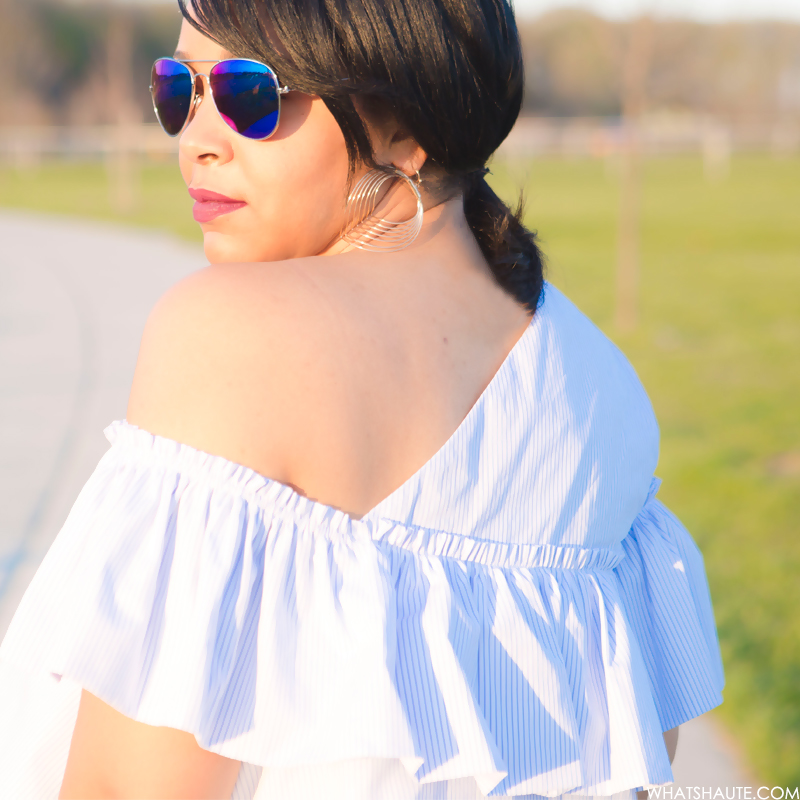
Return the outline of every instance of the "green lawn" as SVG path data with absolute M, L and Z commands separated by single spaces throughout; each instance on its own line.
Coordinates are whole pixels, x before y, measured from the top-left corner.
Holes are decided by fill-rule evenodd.
M 632 360 L 651 396 L 661 424 L 662 448 L 658 474 L 665 480 L 659 496 L 681 517 L 704 552 L 726 668 L 725 703 L 716 711 L 742 743 L 760 777 L 769 785 L 800 785 L 800 395 L 800 158 L 779 160 L 766 156 L 740 156 L 733 161 L 730 177 L 714 184 L 704 180 L 700 160 L 687 157 L 652 160 L 645 168 L 640 324 L 635 334 L 619 335 L 613 327 L 617 179 L 612 168 L 600 161 L 539 160 L 495 165 L 492 180 L 500 192 L 512 198 L 520 181 L 526 184 L 529 224 L 538 230 L 549 261 L 549 276 L 617 342 Z M 126 221 L 199 239 L 176 166 L 158 165 L 141 169 L 139 208 L 127 218 L 110 211 L 106 175 L 101 166 L 47 165 L 26 172 L 0 171 L 0 205 Z
M 171 161 L 166 164 L 148 165 L 138 170 L 133 182 L 135 202 L 132 212 L 125 214 L 115 211 L 113 197 L 106 168 L 100 163 L 50 163 L 23 169 L 0 169 L 0 206 L 30 209 L 46 213 L 69 214 L 83 217 L 113 221 L 169 231 L 185 238 L 202 241 L 199 227 L 191 217 L 192 201 L 180 176 L 176 163 Z
M 642 236 L 641 323 L 635 334 L 620 336 L 613 327 L 617 181 L 602 162 L 548 160 L 495 168 L 497 188 L 511 194 L 510 174 L 526 176 L 529 224 L 540 232 L 553 280 L 619 344 L 635 366 L 652 399 L 663 434 L 658 474 L 664 480 L 659 496 L 682 518 L 704 553 L 726 671 L 725 703 L 716 711 L 742 743 L 756 771 L 770 785 L 800 785 L 800 159 L 777 160 L 767 156 L 735 158 L 729 178 L 716 184 L 704 181 L 700 159 L 674 158 L 651 161 L 646 165 Z

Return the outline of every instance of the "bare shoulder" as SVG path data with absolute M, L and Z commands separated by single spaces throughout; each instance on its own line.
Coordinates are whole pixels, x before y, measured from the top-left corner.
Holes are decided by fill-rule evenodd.
M 332 339 L 326 326 L 331 317 L 329 294 L 298 261 L 294 263 L 223 265 L 202 269 L 172 287 L 152 309 L 143 335 L 127 411 L 128 421 L 146 430 L 251 467 L 282 481 L 288 443 L 302 410 L 302 375 L 320 373 L 319 365 L 309 364 L 309 359 L 324 360 L 326 350 L 321 343 Z M 239 763 L 202 749 L 191 734 L 180 730 L 152 726 L 129 719 L 84 690 L 60 797 L 164 796 L 228 797 L 237 778 Z
M 322 370 L 331 335 L 331 302 L 324 288 L 317 284 L 301 258 L 291 262 L 216 265 L 200 270 L 172 287 L 158 302 L 148 318 L 142 340 L 127 411 L 128 421 L 144 429 L 270 473 L 271 478 L 283 480 L 281 431 L 286 431 L 286 421 L 298 411 L 297 400 L 303 393 L 303 376 Z

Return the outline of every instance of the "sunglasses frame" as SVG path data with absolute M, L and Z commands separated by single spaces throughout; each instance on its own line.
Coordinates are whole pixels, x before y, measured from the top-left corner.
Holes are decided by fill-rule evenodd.
M 208 92 L 217 113 L 229 130 L 250 141 L 265 141 L 274 135 L 280 125 L 281 103 L 281 96 L 293 91 L 288 87 L 281 85 L 276 73 L 272 68 L 262 62 L 247 58 L 211 59 L 180 59 L 172 57 L 161 57 L 154 61 L 152 70 L 157 62 L 165 60 L 172 61 L 186 66 L 192 78 L 192 91 L 189 103 L 189 111 L 181 129 L 174 134 L 170 134 L 165 128 L 158 113 L 152 82 L 149 87 L 155 115 L 163 131 L 169 136 L 173 138 L 180 136 L 193 118 L 197 107 L 202 100 L 204 96 L 197 93 L 197 79 L 202 76 L 206 81 Z M 209 74 L 194 71 L 189 64 L 196 63 L 210 63 L 216 65 L 228 61 L 242 61 L 252 63 L 264 68 L 272 75 L 275 80 L 278 99 L 277 121 L 272 132 L 266 136 L 258 138 L 246 136 L 233 128 L 223 117 L 218 108 L 214 96 Z

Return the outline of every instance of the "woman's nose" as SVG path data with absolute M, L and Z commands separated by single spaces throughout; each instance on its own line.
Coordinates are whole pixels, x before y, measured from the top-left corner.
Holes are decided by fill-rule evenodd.
M 183 156 L 193 162 L 201 164 L 224 163 L 232 158 L 233 150 L 231 139 L 235 134 L 223 121 L 214 106 L 214 101 L 205 75 L 198 74 L 195 78 L 195 98 L 191 117 L 181 136 L 179 145 Z

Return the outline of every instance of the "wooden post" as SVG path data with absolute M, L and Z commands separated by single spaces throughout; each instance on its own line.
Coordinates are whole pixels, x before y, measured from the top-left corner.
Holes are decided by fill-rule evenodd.
M 730 129 L 726 125 L 710 119 L 704 121 L 702 131 L 701 148 L 703 163 L 703 171 L 706 180 L 710 182 L 719 182 L 729 176 L 732 146 Z
M 5 76 L 0 82 L 0 135 L 5 134 L 10 148 L 11 145 L 9 128 L 17 122 L 15 113 L 17 84 L 16 74 L 15 39 L 19 34 L 15 0 L 0 0 L 0 75 Z M 10 161 L 9 154 L 0 152 L 0 179 L 4 178 L 3 173 L 8 167 Z
M 109 143 L 108 164 L 110 183 L 110 199 L 113 207 L 120 213 L 130 213 L 136 205 L 136 167 L 133 149 L 133 139 L 137 113 L 132 98 L 133 22 L 128 9 L 118 2 L 110 2 L 109 7 L 109 17 L 106 60 L 108 80 L 108 106 L 113 132 Z
M 621 156 L 621 186 L 619 219 L 615 322 L 618 329 L 624 332 L 632 331 L 638 325 L 638 301 L 639 289 L 641 198 L 642 192 L 640 122 L 646 96 L 646 81 L 652 50 L 653 24 L 651 17 L 643 15 L 630 24 L 627 46 L 623 61 L 622 88 L 623 128 L 624 135 Z

